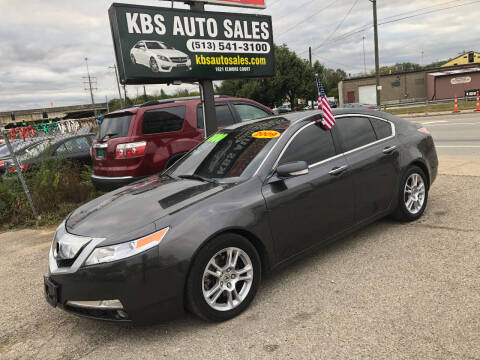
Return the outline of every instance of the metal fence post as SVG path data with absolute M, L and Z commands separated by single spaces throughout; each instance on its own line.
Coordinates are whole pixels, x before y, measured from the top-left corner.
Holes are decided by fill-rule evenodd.
M 19 178 L 25 193 L 35 219 L 38 219 L 38 214 L 36 210 L 28 188 L 24 179 L 22 172 L 22 168 L 21 168 L 12 146 L 5 131 L 5 127 L 1 127 L 3 128 L 0 128 L 0 132 L 4 139 L 11 156 L 15 165 L 17 174 Z M 8 169 L 5 170 L 8 171 Z

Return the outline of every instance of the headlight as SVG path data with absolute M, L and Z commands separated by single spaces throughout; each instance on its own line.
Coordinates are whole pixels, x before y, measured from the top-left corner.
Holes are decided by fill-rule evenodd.
M 166 57 L 161 55 L 157 55 L 157 56 L 160 60 L 170 62 L 170 60 Z
M 94 249 L 86 261 L 84 265 L 91 265 L 115 261 L 129 257 L 147 250 L 159 244 L 169 230 L 169 226 L 164 229 L 142 238 L 124 243 Z

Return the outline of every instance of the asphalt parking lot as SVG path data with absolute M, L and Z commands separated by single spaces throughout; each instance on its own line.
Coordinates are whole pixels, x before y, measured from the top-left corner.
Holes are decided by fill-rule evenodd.
M 172 359 L 251 359 L 255 358 L 286 359 L 349 359 L 353 358 L 398 359 L 480 359 L 480 169 L 480 156 L 475 155 L 476 147 L 439 147 L 440 173 L 430 193 L 429 203 L 424 218 L 414 223 L 402 224 L 386 219 L 371 225 L 359 232 L 321 250 L 266 279 L 251 307 L 242 315 L 228 322 L 219 324 L 206 323 L 189 315 L 177 321 L 149 326 L 121 325 L 78 318 L 51 307 L 44 301 L 42 275 L 47 271 L 47 255 L 54 229 L 13 231 L 0 233 L 0 358 L 103 359 L 159 358 Z M 461 136 L 475 137 L 470 127 L 464 126 L 465 133 L 453 141 L 443 139 L 450 132 L 436 129 L 442 125 L 427 124 L 438 144 L 465 145 Z M 480 129 L 480 114 L 465 122 Z M 414 119 L 423 123 L 443 120 L 436 117 Z

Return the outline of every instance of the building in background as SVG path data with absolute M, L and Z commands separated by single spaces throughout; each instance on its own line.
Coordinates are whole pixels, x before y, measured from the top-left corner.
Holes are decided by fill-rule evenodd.
M 424 101 L 431 100 L 452 99 L 455 95 L 461 97 L 466 96 L 470 96 L 480 89 L 480 64 L 472 64 L 447 67 L 443 67 L 419 71 L 403 72 L 385 75 L 381 75 L 380 80 L 381 92 L 381 104 L 393 104 Z M 339 90 L 339 100 L 340 104 L 347 103 L 355 103 L 376 104 L 376 98 L 375 87 L 376 81 L 375 76 L 366 76 L 347 79 L 340 82 L 338 86 Z
M 90 104 L 84 105 L 80 105 L 35 109 L 0 112 L 0 124 L 5 124 L 29 122 L 43 121 L 47 120 L 70 119 L 90 117 L 94 116 L 95 109 L 99 115 L 107 112 L 107 103 L 99 103 L 94 105 Z
M 463 54 L 455 58 L 450 60 L 441 66 L 444 67 L 448 67 L 462 65 L 475 64 L 473 63 L 480 64 L 480 53 L 472 51 Z

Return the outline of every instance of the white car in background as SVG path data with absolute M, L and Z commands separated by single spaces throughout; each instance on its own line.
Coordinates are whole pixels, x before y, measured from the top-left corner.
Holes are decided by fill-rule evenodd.
M 130 57 L 133 64 L 140 64 L 149 67 L 154 72 L 190 71 L 192 69 L 191 60 L 186 54 L 161 41 L 147 40 L 141 40 L 136 43 L 134 47 L 130 51 Z

